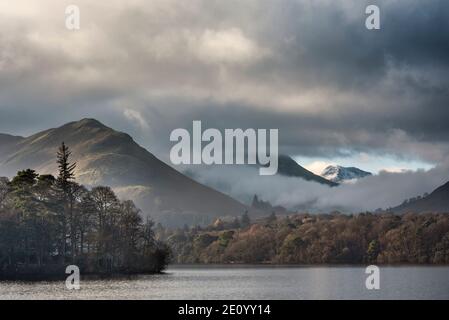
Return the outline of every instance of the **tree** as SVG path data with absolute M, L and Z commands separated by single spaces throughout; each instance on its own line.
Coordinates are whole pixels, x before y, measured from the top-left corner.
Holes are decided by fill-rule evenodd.
M 63 204 L 63 210 L 60 215 L 61 229 L 61 243 L 60 245 L 62 253 L 62 259 L 65 259 L 67 251 L 67 236 L 70 240 L 71 250 L 71 259 L 74 260 L 75 250 L 75 241 L 76 243 L 75 234 L 76 230 L 74 212 L 74 194 L 77 190 L 79 186 L 74 182 L 75 176 L 76 163 L 71 163 L 70 160 L 71 152 L 63 141 L 57 153 L 57 162 L 59 170 L 58 176 L 56 180 L 58 188 L 61 190 L 62 195 L 61 200 Z
M 46 199 L 41 195 L 48 192 L 41 186 L 38 174 L 34 170 L 28 169 L 27 170 L 19 171 L 10 184 L 11 190 L 12 208 L 8 209 L 16 213 L 17 220 L 16 228 L 18 235 L 16 240 L 19 244 L 20 251 L 24 258 L 25 266 L 35 262 L 39 265 L 42 265 L 45 259 L 48 258 L 48 252 L 52 252 L 53 248 L 50 239 L 54 229 L 53 221 L 49 218 L 50 210 L 47 206 Z
M 70 193 L 72 185 L 71 184 L 74 179 L 75 179 L 75 175 L 76 163 L 70 163 L 69 159 L 72 153 L 63 141 L 57 153 L 57 162 L 59 170 L 59 174 L 57 180 L 58 186 L 63 190 L 66 195 Z
M 91 194 L 95 208 L 95 212 L 96 240 L 96 248 L 98 257 L 112 256 L 113 252 L 113 248 L 115 247 L 114 238 L 115 226 L 119 216 L 120 208 L 120 203 L 111 188 L 102 186 L 99 186 L 92 189 Z
M 86 253 L 89 254 L 94 243 L 93 239 L 95 231 L 94 225 L 96 209 L 95 203 L 92 197 L 91 193 L 86 190 L 83 194 L 80 199 L 79 207 L 78 222 L 77 224 L 79 236 L 79 252 L 82 254 Z M 86 251 L 85 250 L 85 245 L 87 245 Z
M 118 223 L 120 231 L 120 249 L 123 254 L 122 258 L 125 263 L 129 265 L 134 265 L 136 258 L 138 255 L 138 246 L 140 227 L 142 223 L 142 219 L 140 215 L 140 210 L 135 206 L 134 201 L 128 200 L 123 202 L 120 206 L 120 219 Z M 150 229 L 152 232 L 152 225 Z M 152 236 L 154 234 L 149 234 Z
M 245 228 L 246 227 L 248 227 L 251 223 L 250 216 L 249 218 L 248 211 L 244 211 L 246 212 L 242 215 L 241 220 L 241 226 Z
M 380 251 L 380 248 L 379 243 L 377 240 L 373 240 L 369 243 L 367 251 L 367 259 L 369 263 L 374 263 L 377 261 L 377 257 Z
M 7 196 L 10 191 L 10 183 L 8 178 L 4 177 L 0 177 L 0 209 L 1 209 L 3 205 L 3 201 L 5 200 Z

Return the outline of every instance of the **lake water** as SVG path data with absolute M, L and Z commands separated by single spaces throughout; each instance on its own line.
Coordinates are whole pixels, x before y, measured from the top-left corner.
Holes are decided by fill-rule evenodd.
M 127 279 L 103 280 L 81 280 L 81 289 L 77 291 L 67 291 L 64 281 L 31 283 L 23 282 L 0 282 L 0 299 L 163 299 L 330 299 L 449 299 L 449 267 L 408 266 L 404 267 L 380 267 L 380 290 L 367 290 L 365 286 L 366 275 L 364 267 L 302 267 L 218 266 L 212 267 L 194 266 L 170 267 L 164 275 L 143 275 Z

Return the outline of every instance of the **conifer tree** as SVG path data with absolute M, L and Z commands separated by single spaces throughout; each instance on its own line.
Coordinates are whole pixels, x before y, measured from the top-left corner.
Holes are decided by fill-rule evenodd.
M 241 226 L 244 227 L 248 227 L 251 223 L 250 216 L 249 218 L 248 211 L 244 211 L 246 212 L 242 215 L 241 220 Z
M 76 185 L 74 181 L 75 177 L 75 173 L 76 163 L 70 163 L 71 152 L 63 141 L 57 153 L 57 161 L 59 172 L 57 179 L 57 186 L 62 192 L 63 212 L 61 216 L 61 248 L 62 258 L 65 259 L 67 250 L 67 236 L 68 230 L 71 246 L 71 255 L 73 261 L 75 250 L 75 241 L 74 210 L 74 194 L 76 190 Z M 69 227 L 68 229 L 67 223 L 69 223 Z
M 69 159 L 72 153 L 63 141 L 57 153 L 57 162 L 59 170 L 59 174 L 57 180 L 58 185 L 65 194 L 66 195 L 70 193 L 71 189 L 71 183 L 75 177 L 75 173 L 76 163 L 69 163 Z

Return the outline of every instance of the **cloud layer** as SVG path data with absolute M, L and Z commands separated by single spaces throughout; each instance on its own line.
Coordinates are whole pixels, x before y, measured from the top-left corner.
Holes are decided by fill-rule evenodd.
M 241 166 L 226 167 L 190 170 L 186 173 L 198 180 L 234 197 L 247 204 L 251 204 L 252 197 L 256 194 L 262 199 L 269 202 L 273 205 L 280 205 L 292 209 L 313 212 L 327 212 L 335 210 L 355 213 L 398 206 L 404 200 L 431 192 L 439 186 L 447 182 L 449 166 L 445 165 L 428 171 L 421 170 L 398 173 L 386 172 L 381 172 L 377 175 L 364 178 L 353 183 L 343 184 L 334 188 L 292 177 L 278 176 L 258 176 L 255 169 Z
M 449 1 L 431 0 L 424 4 L 418 0 L 374 1 L 381 8 L 381 30 L 370 31 L 365 28 L 365 7 L 373 1 L 319 0 L 242 1 L 180 0 L 141 0 L 97 2 L 88 1 L 42 0 L 38 2 L 17 0 L 0 4 L 0 131 L 25 135 L 83 117 L 94 117 L 118 129 L 129 132 L 143 145 L 163 159 L 168 160 L 169 134 L 175 128 L 190 128 L 193 120 L 201 120 L 205 126 L 219 128 L 279 128 L 281 152 L 296 155 L 330 158 L 362 152 L 379 156 L 387 154 L 402 158 L 427 161 L 438 165 L 446 161 L 449 154 L 449 41 Z M 81 31 L 68 31 L 64 23 L 65 6 L 75 4 L 81 8 Z

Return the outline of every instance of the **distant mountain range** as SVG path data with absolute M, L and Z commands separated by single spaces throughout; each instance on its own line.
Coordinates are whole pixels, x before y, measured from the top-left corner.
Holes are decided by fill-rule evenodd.
M 174 169 L 137 144 L 128 134 L 116 131 L 93 119 L 85 119 L 67 124 L 60 127 L 46 130 L 27 137 L 20 137 L 0 133 L 0 176 L 12 177 L 20 170 L 31 168 L 42 174 L 57 174 L 56 153 L 61 143 L 65 142 L 69 147 L 77 164 L 76 176 L 78 182 L 87 186 L 107 185 L 112 187 L 121 198 L 134 200 L 144 213 L 167 225 L 200 224 L 210 223 L 214 218 L 226 216 L 241 216 L 246 210 L 255 211 L 253 207 L 247 206 L 212 188 L 199 183 Z M 279 157 L 279 167 L 278 174 L 312 181 L 336 187 L 338 184 L 327 180 L 305 169 L 288 156 L 283 155 Z
M 57 170 L 56 161 L 56 151 L 63 140 L 69 146 L 73 155 L 73 161 L 77 162 L 76 176 L 78 182 L 88 186 L 103 185 L 111 186 L 121 198 L 134 200 L 138 206 L 155 219 L 168 225 L 181 225 L 185 223 L 208 223 L 217 216 L 240 216 L 246 211 L 246 206 L 226 195 L 199 183 L 185 176 L 158 159 L 152 154 L 137 144 L 129 135 L 114 130 L 93 119 L 84 119 L 77 122 L 72 122 L 58 128 L 46 130 L 25 138 L 0 134 L 0 176 L 14 176 L 18 170 L 29 168 L 34 169 L 41 174 L 46 173 L 55 174 Z
M 207 224 L 219 217 L 230 217 L 241 216 L 245 211 L 268 212 L 283 212 L 285 208 L 272 206 L 267 202 L 258 200 L 247 206 L 227 195 L 202 184 L 184 175 L 158 159 L 151 153 L 137 144 L 128 134 L 116 131 L 93 119 L 85 119 L 66 124 L 58 128 L 50 129 L 35 134 L 29 137 L 19 137 L 0 133 L 0 176 L 12 177 L 20 170 L 31 168 L 42 174 L 57 174 L 56 153 L 61 142 L 65 142 L 70 148 L 77 165 L 76 173 L 78 182 L 87 186 L 106 185 L 112 187 L 121 198 L 134 200 L 139 207 L 143 209 L 143 213 L 151 216 L 157 221 L 169 226 L 179 226 L 185 224 Z M 370 173 L 356 168 L 328 167 L 326 175 L 330 180 L 319 176 L 302 167 L 289 156 L 281 155 L 279 159 L 278 174 L 307 180 L 330 186 L 336 186 L 341 182 L 370 175 Z M 449 211 L 449 184 L 446 184 L 425 197 L 410 201 L 390 210 L 397 212 L 420 211 Z
M 278 174 L 291 177 L 296 177 L 304 179 L 308 181 L 312 181 L 316 182 L 330 186 L 338 186 L 338 182 L 331 181 L 315 174 L 301 166 L 294 160 L 290 157 L 286 155 L 279 155 L 278 168 Z
M 396 213 L 407 213 L 411 212 L 418 213 L 428 212 L 443 213 L 449 213 L 449 182 L 448 182 L 434 190 L 433 192 L 427 195 L 421 196 L 404 201 L 401 205 L 387 210 L 388 211 Z
M 330 165 L 325 168 L 322 173 L 321 176 L 333 182 L 338 183 L 342 183 L 355 180 L 372 175 L 372 173 L 359 169 L 355 167 L 346 167 L 335 165 Z

